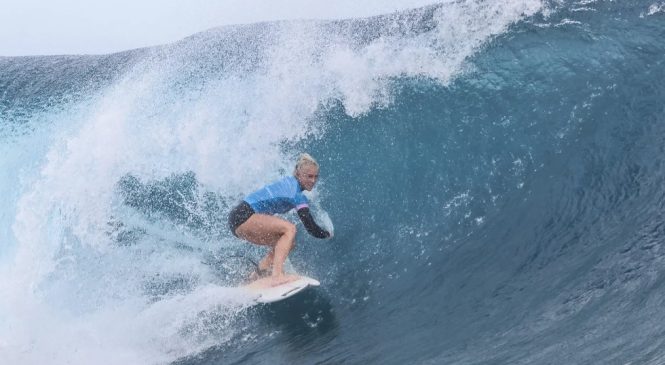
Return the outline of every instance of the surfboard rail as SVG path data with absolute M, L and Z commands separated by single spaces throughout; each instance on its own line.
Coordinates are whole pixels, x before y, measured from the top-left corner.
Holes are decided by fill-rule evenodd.
M 318 280 L 302 275 L 297 275 L 298 278 L 289 282 L 275 286 L 269 286 L 269 282 L 268 278 L 260 279 L 247 285 L 246 289 L 250 291 L 255 297 L 255 301 L 258 303 L 271 303 L 283 300 L 291 297 L 310 287 L 320 286 L 320 282 Z

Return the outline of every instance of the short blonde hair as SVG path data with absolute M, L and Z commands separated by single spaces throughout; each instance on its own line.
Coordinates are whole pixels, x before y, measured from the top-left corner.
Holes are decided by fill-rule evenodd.
M 310 165 L 314 166 L 318 169 L 319 168 L 319 164 L 318 163 L 312 156 L 307 153 L 302 153 L 299 157 L 296 163 L 296 165 L 293 174 L 295 175 L 302 167 L 306 165 Z

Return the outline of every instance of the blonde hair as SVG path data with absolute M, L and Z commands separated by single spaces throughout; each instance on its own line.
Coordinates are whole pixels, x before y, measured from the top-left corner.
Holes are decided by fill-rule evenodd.
M 319 168 L 319 164 L 318 163 L 312 156 L 307 153 L 302 153 L 297 160 L 293 174 L 295 175 L 302 167 L 306 165 L 310 165 L 314 166 L 318 169 Z

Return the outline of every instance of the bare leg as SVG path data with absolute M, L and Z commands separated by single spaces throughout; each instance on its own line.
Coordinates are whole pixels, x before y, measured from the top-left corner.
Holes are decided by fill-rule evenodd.
M 268 269 L 272 263 L 272 272 L 273 284 L 276 285 L 292 280 L 296 277 L 286 276 L 283 270 L 283 265 L 289 253 L 295 245 L 296 228 L 292 223 L 277 217 L 261 214 L 253 214 L 248 220 L 236 229 L 236 233 L 239 237 L 256 244 L 270 246 L 273 248 L 260 263 L 258 267 Z
M 273 276 L 284 275 L 283 265 L 288 255 L 294 246 L 295 244 L 295 235 L 296 233 L 295 226 L 292 226 L 292 229 L 290 229 L 284 234 L 279 239 L 274 247 L 273 271 L 272 272 Z
M 273 262 L 275 253 L 275 248 L 273 247 L 269 249 L 269 250 L 265 257 L 260 261 L 259 260 L 258 268 L 261 270 L 268 270 L 273 266 Z

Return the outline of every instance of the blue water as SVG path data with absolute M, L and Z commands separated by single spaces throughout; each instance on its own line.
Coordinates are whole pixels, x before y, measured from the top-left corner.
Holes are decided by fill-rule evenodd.
M 440 4 L 372 18 L 337 21 L 294 21 L 223 27 L 194 35 L 173 44 L 102 56 L 55 56 L 0 58 L 0 190 L 5 204 L 0 211 L 0 359 L 16 364 L 665 364 L 665 268 L 665 4 L 657 1 L 489 2 L 468 0 Z M 315 240 L 301 229 L 289 263 L 298 271 L 320 279 L 322 286 L 280 303 L 258 307 L 236 286 L 248 269 L 246 257 L 257 259 L 263 252 L 232 237 L 225 226 L 227 212 L 243 195 L 292 170 L 294 159 L 303 150 L 315 156 L 321 164 L 321 179 L 312 197 L 318 219 L 336 233 L 331 241 Z

